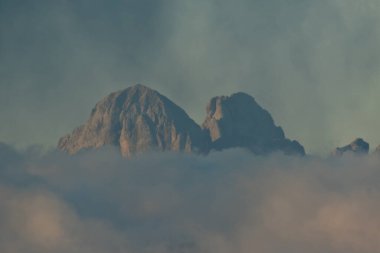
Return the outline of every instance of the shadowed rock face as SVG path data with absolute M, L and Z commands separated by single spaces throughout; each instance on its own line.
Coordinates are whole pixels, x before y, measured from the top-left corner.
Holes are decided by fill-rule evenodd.
M 133 154 L 152 150 L 169 151 L 204 152 L 207 147 L 207 139 L 204 135 L 200 127 L 187 115 L 185 111 L 176 105 L 167 98 L 159 93 L 142 85 L 136 85 L 121 91 L 113 93 L 106 97 L 98 103 L 93 110 L 89 119 L 85 124 L 76 129 L 71 134 L 59 139 L 58 148 L 72 154 L 77 152 L 82 149 L 91 148 L 97 148 L 107 145 L 112 145 L 119 146 L 123 156 L 129 156 Z
M 255 99 L 249 95 L 244 93 L 237 93 L 230 96 L 221 96 L 212 98 L 207 107 L 207 116 L 202 126 L 205 131 L 209 134 L 212 142 L 211 149 L 220 150 L 236 147 L 245 147 L 257 154 L 265 154 L 277 151 L 280 151 L 286 154 L 292 154 L 305 155 L 304 148 L 296 141 L 291 141 L 285 138 L 282 128 L 275 125 L 273 120 L 270 114 L 256 103 Z
M 358 155 L 368 154 L 369 150 L 369 144 L 362 139 L 360 138 L 358 138 L 354 140 L 354 141 L 347 145 L 342 147 L 337 147 L 332 153 L 333 156 L 341 156 L 345 154 L 346 153 Z

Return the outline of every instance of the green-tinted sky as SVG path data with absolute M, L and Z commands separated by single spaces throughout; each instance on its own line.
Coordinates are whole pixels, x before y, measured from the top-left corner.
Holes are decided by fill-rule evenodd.
M 193 0 L 75 0 L 40 1 L 0 0 L 0 140 L 20 147 L 33 144 L 55 145 L 58 138 L 85 121 L 95 103 L 102 97 L 115 90 L 121 89 L 136 83 L 142 83 L 160 91 L 184 108 L 196 121 L 201 122 L 205 115 L 205 107 L 210 97 L 243 90 L 254 96 L 261 105 L 270 111 L 276 122 L 283 127 L 288 137 L 299 140 L 309 152 L 326 153 L 334 147 L 348 142 L 356 136 L 364 137 L 374 146 L 380 143 L 380 40 L 380 4 L 379 0 Z

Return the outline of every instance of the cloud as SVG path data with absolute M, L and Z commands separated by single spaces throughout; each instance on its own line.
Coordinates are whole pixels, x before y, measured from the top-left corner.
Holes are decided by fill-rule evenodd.
M 124 239 L 122 241 L 121 235 L 111 228 L 107 223 L 100 220 L 93 220 L 83 217 L 79 217 L 69 205 L 63 200 L 45 189 L 29 189 L 28 191 L 1 187 L 1 191 L 2 203 L 0 203 L 2 227 L 0 230 L 1 235 L 1 252 L 105 252 L 109 251 L 116 252 L 126 252 L 118 250 L 118 248 L 127 249 Z
M 261 252 L 265 253 L 292 252 L 372 253 L 380 251 L 380 245 L 377 239 L 380 234 L 380 188 L 378 182 L 380 171 L 378 167 L 380 160 L 376 157 L 346 157 L 336 160 L 323 160 L 315 158 L 295 158 L 276 155 L 269 157 L 258 157 L 239 149 L 213 153 L 208 156 L 197 156 L 167 153 L 155 153 L 138 156 L 130 160 L 121 159 L 117 150 L 109 148 L 69 156 L 53 151 L 47 154 L 33 155 L 18 153 L 25 160 L 21 163 L 0 164 L 0 172 L 9 167 L 21 171 L 15 177 L 23 175 L 28 183 L 21 184 L 16 180 L 0 180 L 0 252 L 7 252 L 170 252 Z

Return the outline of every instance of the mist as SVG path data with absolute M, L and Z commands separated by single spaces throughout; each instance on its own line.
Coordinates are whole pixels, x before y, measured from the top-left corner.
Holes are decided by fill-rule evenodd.
M 254 96 L 263 107 L 270 111 L 276 122 L 283 127 L 289 138 L 299 140 L 309 153 L 327 154 L 333 147 L 345 144 L 355 137 L 363 137 L 376 146 L 380 143 L 378 132 L 380 121 L 377 113 L 380 73 L 380 3 L 376 0 L 348 1 L 334 0 L 291 0 L 287 1 L 259 0 L 220 1 L 124 0 L 109 1 L 99 0 L 22 1 L 0 0 L 0 113 L 2 120 L 0 139 L 21 148 L 37 143 L 47 148 L 55 146 L 58 139 L 86 120 L 96 102 L 109 93 L 137 83 L 142 83 L 161 92 L 180 105 L 199 123 L 204 120 L 206 103 L 212 96 L 229 94 L 242 90 Z
M 370 156 L 355 157 L 347 156 L 337 159 L 301 158 L 284 156 L 277 154 L 267 157 L 255 156 L 244 150 L 236 149 L 212 153 L 208 156 L 200 156 L 170 153 L 150 153 L 127 160 L 120 157 L 119 151 L 110 147 L 85 152 L 72 156 L 57 152 L 41 153 L 38 148 L 30 148 L 20 153 L 10 146 L 0 145 L 0 156 L 9 158 L 0 160 L 0 251 L 5 253 L 82 252 L 192 252 L 196 253 L 219 252 L 261 252 L 265 253 L 292 252 L 371 253 L 380 251 L 380 245 L 377 239 L 380 235 L 380 215 L 379 158 Z

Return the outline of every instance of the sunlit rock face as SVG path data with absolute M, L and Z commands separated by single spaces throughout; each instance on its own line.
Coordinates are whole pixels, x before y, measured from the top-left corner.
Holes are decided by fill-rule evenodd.
M 118 146 L 123 156 L 129 156 L 133 154 L 156 150 L 161 151 L 179 151 L 201 153 L 207 150 L 207 139 L 199 126 L 186 114 L 186 112 L 167 98 L 156 91 L 142 85 L 136 85 L 121 91 L 113 93 L 101 100 L 94 108 L 88 121 L 83 125 L 74 130 L 72 134 L 62 137 L 59 141 L 58 148 L 67 152 L 73 154 L 83 149 L 92 148 L 97 148 L 107 145 L 111 145 Z
M 286 138 L 281 127 L 275 125 L 274 121 L 269 112 L 258 105 L 254 98 L 247 94 L 241 92 L 228 96 L 219 96 L 211 99 L 207 107 L 207 116 L 202 126 L 205 131 L 209 134 L 212 142 L 211 149 L 220 150 L 236 147 L 240 147 L 247 148 L 257 154 L 265 154 L 278 151 L 287 154 L 305 155 L 304 148 L 296 141 L 292 141 Z
M 369 144 L 361 138 L 357 138 L 349 144 L 345 146 L 341 147 L 337 147 L 332 153 L 332 156 L 338 157 L 343 155 L 346 154 L 360 155 L 364 155 L 368 154 L 369 150 Z

